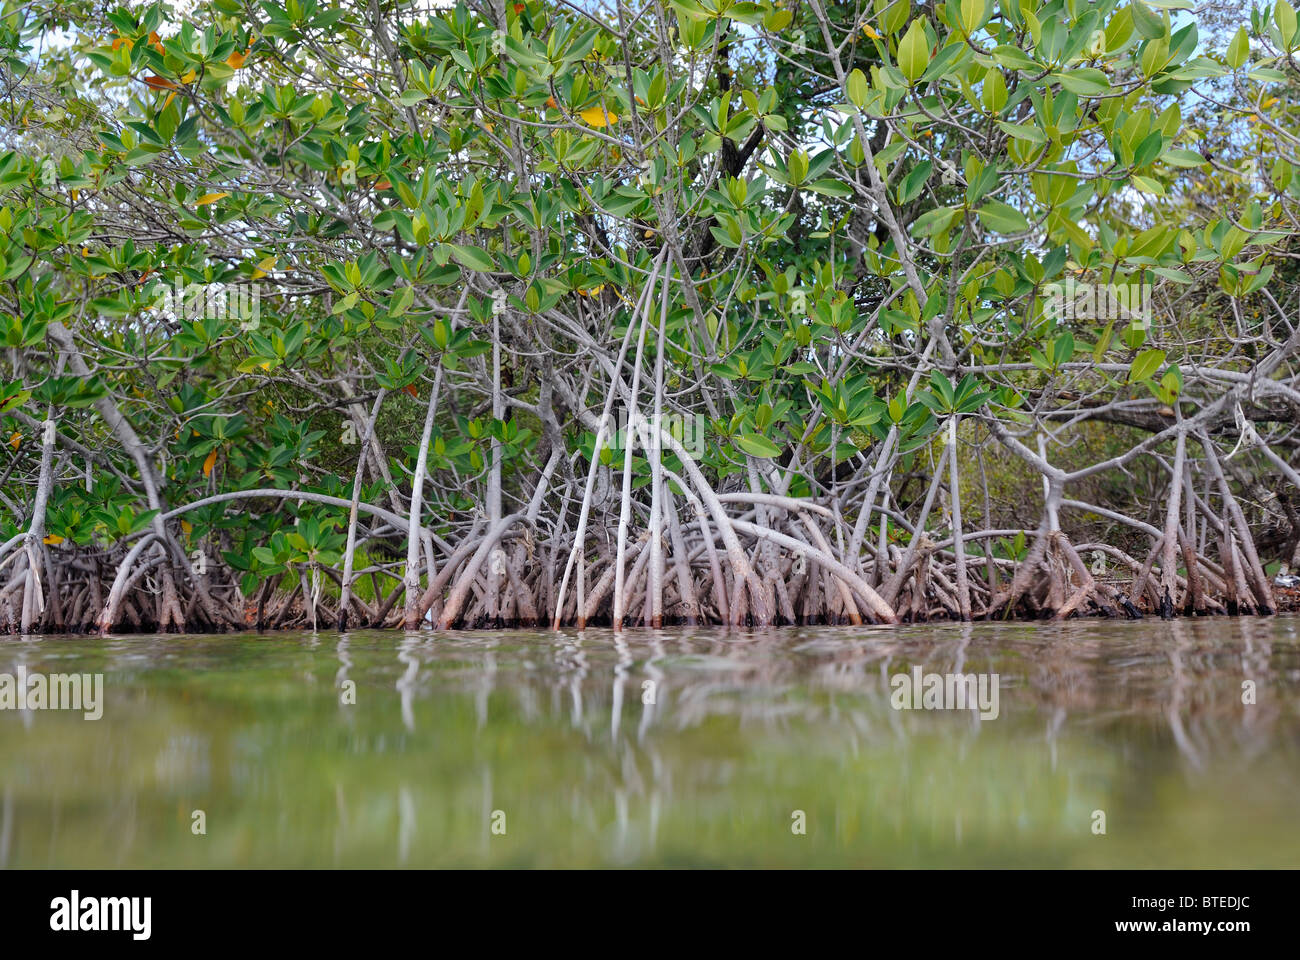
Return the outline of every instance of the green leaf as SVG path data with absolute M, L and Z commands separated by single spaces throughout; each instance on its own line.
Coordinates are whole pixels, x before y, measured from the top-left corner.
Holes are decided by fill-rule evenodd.
M 1004 203 L 992 200 L 985 203 L 977 212 L 980 220 L 987 229 L 1006 234 L 1023 232 L 1029 230 L 1030 226 L 1029 222 L 1021 212 Z
M 735 436 L 735 443 L 746 453 L 752 456 L 763 458 L 772 458 L 778 456 L 781 452 L 781 448 L 767 438 L 755 433 L 748 433 Z
M 1081 68 L 1051 75 L 1058 81 L 1064 89 L 1080 96 L 1095 96 L 1107 93 L 1110 89 L 1109 80 L 1101 70 L 1093 68 Z
M 1192 278 L 1185 272 L 1179 269 L 1160 267 L 1153 267 L 1152 272 L 1156 274 L 1179 284 L 1188 285 L 1194 282 Z
M 1160 156 L 1164 146 L 1163 135 L 1158 131 L 1154 131 L 1144 138 L 1134 150 L 1132 164 L 1133 168 L 1142 168 L 1149 165 Z
M 808 175 L 811 161 L 807 152 L 796 148 L 790 155 L 787 161 L 787 169 L 790 185 L 795 186 L 801 185 Z
M 847 79 L 847 94 L 850 102 L 860 109 L 865 107 L 870 95 L 870 87 L 866 76 L 861 69 L 855 68 L 849 75 Z
M 1203 165 L 1207 162 L 1203 156 L 1192 150 L 1181 148 L 1175 148 L 1165 152 L 1163 158 L 1165 162 L 1178 167 L 1194 167 Z
M 928 159 L 920 163 L 910 171 L 900 184 L 898 190 L 898 203 L 907 204 L 920 194 L 932 171 L 932 163 Z
M 853 192 L 852 188 L 845 182 L 832 179 L 822 179 L 808 185 L 808 189 L 823 195 L 842 198 L 851 196 Z
M 1094 363 L 1101 363 L 1113 339 L 1115 321 L 1112 319 L 1108 323 L 1097 340 L 1092 353 Z
M 957 406 L 956 412 L 963 413 L 970 413 L 976 411 L 987 402 L 995 397 L 994 391 L 980 391 L 964 397 Z
M 496 263 L 488 253 L 482 249 L 456 244 L 448 244 L 455 259 L 467 268 L 481 272 L 496 270 Z
M 1297 28 L 1297 15 L 1293 6 L 1286 0 L 1277 0 L 1273 13 L 1273 17 L 1282 39 L 1284 47 L 1288 50 L 1292 48 Z
M 1018 47 L 1007 45 L 999 45 L 993 49 L 993 58 L 1001 65 L 1011 69 L 1033 71 L 1043 70 L 1041 65 Z
M 945 408 L 951 410 L 955 402 L 955 394 L 953 386 L 946 376 L 940 371 L 936 370 L 931 373 L 931 385 L 936 394 L 940 397 Z
M 1240 27 L 1227 48 L 1226 59 L 1228 63 L 1234 70 L 1242 66 L 1249 57 L 1249 39 L 1245 27 Z
M 965 34 L 968 35 L 976 30 L 983 22 L 985 10 L 985 0 L 960 0 L 959 6 L 961 26 Z
M 1141 192 L 1147 193 L 1157 196 L 1164 196 L 1165 192 L 1163 186 L 1157 181 L 1148 177 L 1135 175 L 1130 178 L 1131 185 Z
M 1013 137 L 1037 145 L 1041 145 L 1047 143 L 1047 135 L 1035 125 L 1030 123 L 1022 124 L 1013 124 L 1003 121 L 997 121 L 998 125 L 1004 132 Z
M 401 288 L 391 297 L 389 305 L 389 315 L 392 317 L 399 317 L 406 313 L 413 301 L 414 297 L 414 288 L 407 286 Z
M 1148 39 L 1159 39 L 1165 35 L 1165 26 L 1162 18 L 1151 10 L 1140 0 L 1135 0 L 1130 6 L 1134 26 L 1141 35 Z
M 1131 364 L 1128 383 L 1138 383 L 1148 380 L 1161 366 L 1164 362 L 1166 355 L 1165 351 L 1156 349 L 1148 349 L 1138 354 Z
M 1054 364 L 1058 367 L 1070 361 L 1075 351 L 1075 343 L 1073 335 L 1067 330 L 1058 337 L 1052 345 L 1052 356 Z
M 909 82 L 915 82 L 924 72 L 930 61 L 930 42 L 925 29 L 926 18 L 919 18 L 914 20 L 899 44 L 898 57 L 899 68 Z
M 984 78 L 981 95 L 982 103 L 988 112 L 995 115 L 1001 112 L 1008 99 L 1008 93 L 1005 81 L 1000 70 L 990 69 Z

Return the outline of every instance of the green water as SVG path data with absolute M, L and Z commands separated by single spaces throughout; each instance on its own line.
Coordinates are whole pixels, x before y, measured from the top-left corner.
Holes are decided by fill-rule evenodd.
M 753 634 L 684 629 L 647 632 L 402 634 L 398 633 L 20 640 L 0 641 L 0 672 L 103 673 L 104 713 L 96 722 L 70 712 L 0 710 L 0 867 L 569 866 L 618 865 L 1229 867 L 1300 865 L 1300 617 L 1196 621 L 792 629 Z M 893 710 L 889 678 L 919 665 L 927 672 L 997 674 L 1000 715 L 982 721 L 969 711 Z M 1241 702 L 1245 680 L 1254 682 L 1256 704 Z M 206 834 L 193 833 L 196 810 L 204 811 Z

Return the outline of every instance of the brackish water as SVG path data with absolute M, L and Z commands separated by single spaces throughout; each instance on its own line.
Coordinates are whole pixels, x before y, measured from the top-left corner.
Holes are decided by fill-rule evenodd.
M 103 719 L 56 711 L 0 710 L 0 867 L 458 866 L 827 866 L 1292 867 L 1300 865 L 1300 617 L 1247 619 L 786 629 L 754 634 L 707 630 L 540 632 L 290 634 L 0 641 L 0 673 L 103 673 Z M 992 673 L 999 679 L 999 716 L 982 721 L 971 711 L 893 710 L 889 678 L 917 666 L 936 673 Z M 1243 704 L 1243 681 L 1253 682 L 1255 704 Z M 206 834 L 193 833 L 196 810 L 204 811 Z M 801 810 L 807 833 L 794 833 Z

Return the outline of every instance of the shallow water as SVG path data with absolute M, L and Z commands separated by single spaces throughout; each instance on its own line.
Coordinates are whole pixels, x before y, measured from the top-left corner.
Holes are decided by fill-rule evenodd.
M 1300 618 L 787 629 L 758 634 L 702 630 L 473 633 L 67 638 L 0 642 L 0 673 L 103 673 L 105 710 L 98 721 L 71 712 L 0 710 L 0 867 L 71 867 L 620 865 L 1226 867 L 1300 865 Z M 995 674 L 999 685 L 998 717 L 982 720 L 971 710 L 896 710 L 889 678 L 918 666 L 926 672 Z M 1243 680 L 1254 683 L 1255 704 L 1243 704 Z M 193 832 L 197 810 L 204 811 L 206 834 Z

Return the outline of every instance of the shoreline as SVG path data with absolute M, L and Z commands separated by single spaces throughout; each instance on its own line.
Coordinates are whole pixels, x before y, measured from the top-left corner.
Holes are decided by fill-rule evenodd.
M 1063 618 L 1045 612 L 1039 616 L 976 616 L 967 621 L 943 616 L 925 619 L 901 619 L 894 623 L 854 623 L 846 619 L 812 618 L 795 622 L 738 625 L 716 620 L 689 621 L 684 618 L 666 618 L 662 624 L 626 623 L 618 633 L 633 635 L 663 630 L 683 631 L 695 629 L 735 632 L 773 632 L 812 627 L 875 627 L 956 626 L 964 624 L 1056 624 L 1086 620 L 1102 622 L 1156 620 L 1166 621 L 1267 620 L 1280 616 L 1300 615 L 1300 589 L 1274 587 L 1278 607 L 1270 613 L 1180 612 L 1173 616 L 1161 618 L 1158 610 L 1139 610 L 1138 615 L 1109 616 L 1099 611 L 1077 612 Z M 94 626 L 43 631 L 25 635 L 13 633 L 0 634 L 0 639 L 59 638 L 109 638 L 135 636 L 231 636 L 314 633 L 389 632 L 396 634 L 464 634 L 521 631 L 568 633 L 589 630 L 614 630 L 608 616 L 589 619 L 585 624 L 565 623 L 557 627 L 542 619 L 440 627 L 427 621 L 416 631 L 407 630 L 400 624 L 353 623 L 341 628 L 335 623 L 321 623 L 315 629 L 308 623 L 295 619 L 286 624 L 271 626 L 250 622 L 241 628 L 222 630 L 156 630 L 152 624 L 131 625 L 133 629 L 104 632 Z

